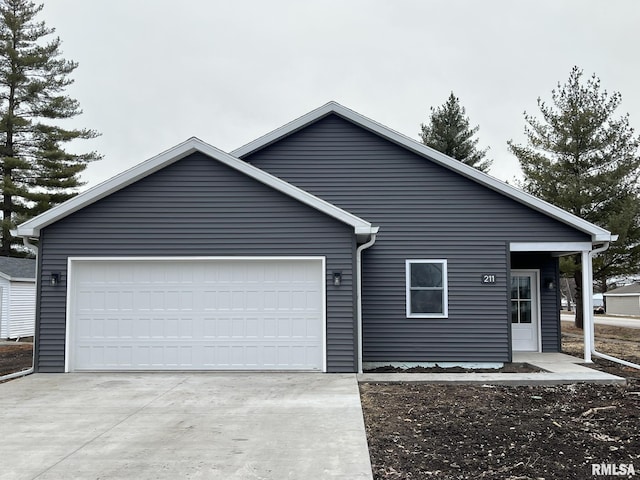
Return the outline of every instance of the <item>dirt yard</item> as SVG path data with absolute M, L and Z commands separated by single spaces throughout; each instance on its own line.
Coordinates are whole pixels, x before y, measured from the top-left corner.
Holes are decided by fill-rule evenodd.
M 497 479 L 504 480 L 609 478 L 592 476 L 592 464 L 608 463 L 632 465 L 640 476 L 640 371 L 609 362 L 596 360 L 595 368 L 628 378 L 628 386 L 584 385 L 524 387 L 362 384 L 360 388 L 372 464 L 375 479 Z M 640 363 L 640 330 L 603 326 L 596 326 L 597 350 Z M 563 348 L 566 353 L 581 356 L 582 348 L 581 332 L 563 321 Z
M 0 344 L 0 376 L 31 368 L 33 352 L 31 343 L 20 343 L 9 342 Z

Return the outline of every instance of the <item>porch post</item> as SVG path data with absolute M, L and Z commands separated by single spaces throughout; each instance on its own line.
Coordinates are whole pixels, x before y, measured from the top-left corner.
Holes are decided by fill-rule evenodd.
M 591 355 L 593 340 L 592 332 L 593 314 L 593 278 L 590 251 L 584 249 L 581 253 L 582 275 L 582 292 L 583 314 L 584 351 L 584 359 L 585 363 L 592 363 Z

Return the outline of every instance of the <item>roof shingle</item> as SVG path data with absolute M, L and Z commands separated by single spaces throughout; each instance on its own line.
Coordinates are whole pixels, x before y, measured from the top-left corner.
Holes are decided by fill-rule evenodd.
M 629 295 L 630 294 L 640 294 L 640 284 L 637 283 L 632 284 L 617 288 L 608 292 L 604 293 L 604 296 L 612 295 L 625 294 Z
M 12 278 L 26 278 L 35 279 L 36 265 L 36 260 L 27 258 L 0 257 L 0 272 Z

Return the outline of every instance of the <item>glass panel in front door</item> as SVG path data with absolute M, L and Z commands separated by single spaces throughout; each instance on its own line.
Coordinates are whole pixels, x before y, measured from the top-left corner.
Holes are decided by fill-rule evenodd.
M 532 323 L 532 299 L 531 276 L 512 276 L 511 281 L 511 296 L 512 318 L 512 323 Z
M 511 276 L 511 297 L 512 301 L 516 300 L 519 298 L 518 291 L 519 277 L 515 276 Z
M 531 300 L 531 280 L 529 276 L 518 276 L 519 284 L 519 298 L 524 300 L 526 299 Z
M 532 323 L 531 300 L 521 300 L 520 303 L 519 313 L 519 317 L 520 323 Z
M 519 305 L 517 301 L 512 301 L 511 303 L 511 307 L 512 323 L 519 323 Z

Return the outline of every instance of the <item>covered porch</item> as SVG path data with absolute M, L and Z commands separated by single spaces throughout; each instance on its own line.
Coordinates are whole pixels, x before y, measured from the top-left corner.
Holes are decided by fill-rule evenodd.
M 593 256 L 609 247 L 609 241 L 599 242 L 513 242 L 509 244 L 511 285 L 510 294 L 511 342 L 513 359 L 524 354 L 539 353 L 561 353 L 561 339 L 559 273 L 559 258 L 568 255 L 579 254 L 581 258 L 583 291 L 582 304 L 584 315 L 584 363 L 590 363 L 594 347 L 593 338 L 593 269 L 592 264 Z

